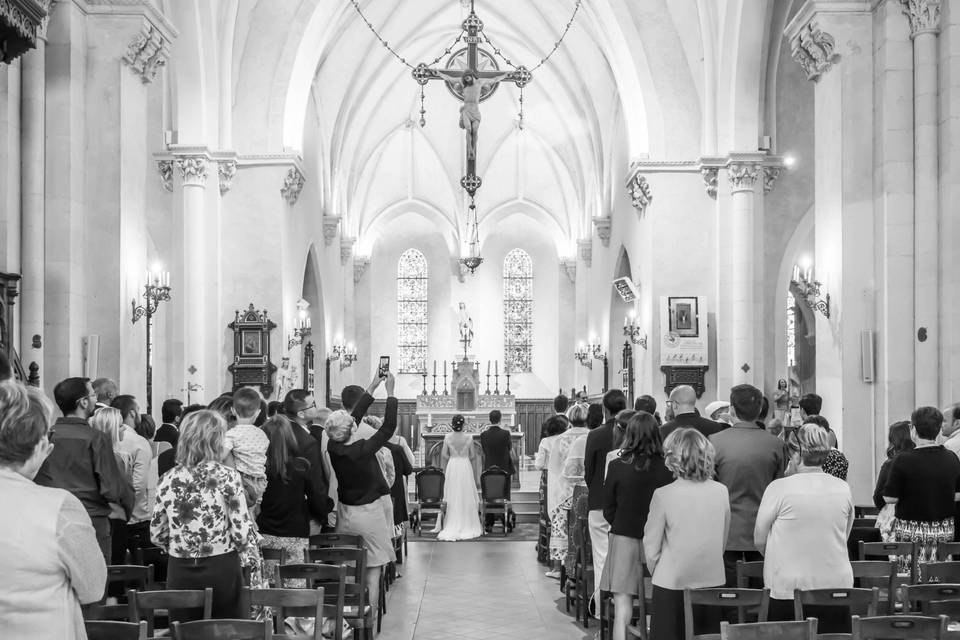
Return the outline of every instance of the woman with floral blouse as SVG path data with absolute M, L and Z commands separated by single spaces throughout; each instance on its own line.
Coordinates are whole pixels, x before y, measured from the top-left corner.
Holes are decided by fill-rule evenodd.
M 240 597 L 243 586 L 242 566 L 254 567 L 259 559 L 259 537 L 249 516 L 244 492 L 238 472 L 223 464 L 226 423 L 221 414 L 208 410 L 202 410 L 191 414 L 181 423 L 176 458 L 177 465 L 163 477 L 158 487 L 151 526 L 151 539 L 169 553 L 167 584 L 168 589 L 213 589 L 213 618 L 246 618 L 248 613 L 240 605 Z

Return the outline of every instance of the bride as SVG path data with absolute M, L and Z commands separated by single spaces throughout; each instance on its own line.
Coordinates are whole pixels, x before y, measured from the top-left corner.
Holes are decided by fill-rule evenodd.
M 482 535 L 482 529 L 478 513 L 479 502 L 476 485 L 473 461 L 476 456 L 473 438 L 463 432 L 465 420 L 462 415 L 456 414 L 451 421 L 453 432 L 445 436 L 441 457 L 441 466 L 446 459 L 444 494 L 443 498 L 447 505 L 446 516 L 437 540 L 452 541 L 471 539 Z

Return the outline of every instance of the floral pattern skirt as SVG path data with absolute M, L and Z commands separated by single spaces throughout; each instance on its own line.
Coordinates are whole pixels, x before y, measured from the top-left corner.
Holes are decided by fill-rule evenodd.
M 307 562 L 307 556 L 306 552 L 309 546 L 309 538 L 271 536 L 267 534 L 262 534 L 262 548 L 281 549 L 285 551 L 285 562 L 289 564 Z M 271 587 L 281 587 L 277 569 L 279 562 L 275 560 L 264 560 L 264 575 Z M 306 582 L 302 579 L 291 579 L 282 584 L 283 588 L 305 588 Z
M 550 523 L 549 556 L 550 560 L 563 561 L 566 559 L 568 552 L 568 542 L 569 538 L 568 531 L 568 517 L 573 500 L 572 495 L 559 504 L 550 515 Z
M 893 537 L 896 542 L 917 542 L 917 563 L 918 573 L 917 578 L 922 582 L 923 565 L 928 562 L 935 562 L 937 558 L 937 545 L 941 542 L 952 542 L 954 535 L 954 522 L 953 517 L 939 521 L 926 522 L 895 519 L 893 527 Z M 898 573 L 910 573 L 911 556 L 898 556 Z
M 549 515 L 547 512 L 547 471 L 545 468 L 541 473 L 539 489 L 539 531 L 537 549 L 537 558 L 539 562 L 545 563 L 549 561 L 549 548 L 550 532 L 551 528 Z

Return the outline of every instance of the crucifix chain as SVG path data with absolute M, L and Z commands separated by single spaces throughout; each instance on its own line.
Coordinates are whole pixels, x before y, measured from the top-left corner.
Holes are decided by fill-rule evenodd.
M 410 63 L 388 44 L 390 43 L 384 39 L 373 25 L 367 18 L 360 7 L 357 0 L 350 0 L 353 7 L 369 29 L 383 46 L 398 60 L 410 69 L 415 68 Z M 450 54 L 452 50 L 462 39 L 465 31 L 461 31 L 450 45 L 447 46 L 442 53 L 435 58 L 430 64 L 431 66 L 439 63 L 442 59 Z
M 577 15 L 583 0 L 577 0 L 573 13 L 550 52 L 539 61 L 535 66 L 530 69 L 530 72 L 535 71 L 545 64 L 559 48 L 570 29 Z M 516 69 L 518 66 L 510 59 L 503 55 L 502 51 L 498 48 L 484 31 L 482 34 L 485 42 L 493 48 L 494 54 L 502 59 L 507 65 Z

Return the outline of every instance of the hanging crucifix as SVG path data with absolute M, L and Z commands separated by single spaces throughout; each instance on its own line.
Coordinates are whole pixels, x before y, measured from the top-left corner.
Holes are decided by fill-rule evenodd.
M 434 68 L 421 63 L 412 72 L 413 77 L 422 87 L 432 80 L 443 80 L 452 94 L 463 102 L 460 111 L 460 127 L 465 130 L 466 146 L 466 173 L 461 180 L 461 185 L 473 199 L 482 182 L 476 172 L 477 142 L 481 118 L 479 104 L 491 96 L 501 82 L 512 82 L 522 90 L 532 79 L 532 74 L 524 66 L 518 66 L 512 71 L 500 71 L 494 56 L 479 47 L 483 23 L 476 15 L 471 1 L 471 10 L 463 25 L 467 47 L 451 54 L 444 69 Z

